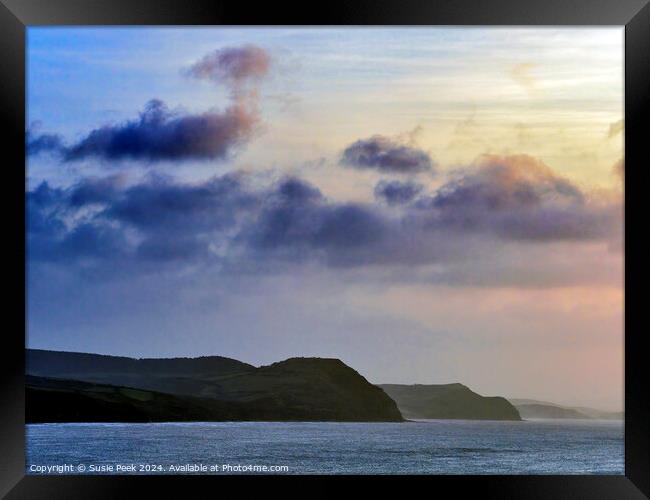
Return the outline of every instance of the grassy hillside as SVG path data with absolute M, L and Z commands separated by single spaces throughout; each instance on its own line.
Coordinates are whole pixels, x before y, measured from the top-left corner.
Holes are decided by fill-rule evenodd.
M 27 374 L 49 379 L 47 383 L 31 378 L 32 403 L 39 408 L 39 418 L 47 418 L 49 410 L 52 418 L 65 418 L 55 414 L 55 409 L 48 410 L 48 403 L 57 404 L 57 395 L 62 400 L 72 398 L 71 404 L 86 405 L 87 414 L 99 419 L 105 410 L 107 421 L 113 421 L 126 410 L 125 419 L 132 411 L 135 419 L 163 419 L 169 409 L 169 420 L 242 420 L 351 421 L 403 421 L 402 417 L 394 401 L 381 389 L 371 384 L 357 372 L 337 359 L 307 358 L 294 358 L 258 368 L 226 358 L 208 358 L 156 360 L 136 360 L 89 354 L 61 353 L 40 351 L 35 354 L 28 352 Z M 137 404 L 122 390 L 107 391 L 109 387 L 138 389 L 144 399 L 149 394 L 156 396 Z M 160 403 L 160 409 L 148 414 L 146 406 Z M 182 407 L 187 407 L 187 417 L 183 417 Z M 73 383 L 91 384 L 81 388 Z M 57 386 L 53 379 L 65 380 Z
M 254 409 L 241 405 L 190 397 L 184 397 L 130 388 L 82 382 L 78 381 L 27 376 L 26 399 L 26 423 L 81 422 L 153 422 L 176 421 L 220 421 L 252 419 L 255 414 Z

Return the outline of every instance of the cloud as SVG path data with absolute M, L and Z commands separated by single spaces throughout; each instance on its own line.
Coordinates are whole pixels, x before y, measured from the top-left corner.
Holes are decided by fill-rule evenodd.
M 622 211 L 621 199 L 601 199 L 583 191 L 539 161 L 527 156 L 486 156 L 466 167 L 430 193 L 417 183 L 380 182 L 377 187 L 378 197 L 387 203 L 338 202 L 325 197 L 317 187 L 293 175 L 268 182 L 265 177 L 235 172 L 191 184 L 153 177 L 129 184 L 120 176 L 87 179 L 67 188 L 55 188 L 44 183 L 27 193 L 28 221 L 28 255 L 31 262 L 58 262 L 86 271 L 94 266 L 106 275 L 133 273 L 198 270 L 202 273 L 237 275 L 292 271 L 304 265 L 369 273 L 380 277 L 391 269 L 404 279 L 419 279 L 417 274 L 438 282 L 488 283 L 496 279 L 493 253 L 507 250 L 517 257 L 518 270 L 524 267 L 523 256 L 531 255 L 530 272 L 507 273 L 508 258 L 500 259 L 498 273 L 516 282 L 517 276 L 543 283 L 538 272 L 539 244 L 598 245 L 604 248 L 621 235 Z M 584 273 L 576 271 L 572 276 L 584 280 Z
M 220 244 L 220 237 L 259 200 L 244 188 L 238 174 L 229 174 L 196 184 L 182 184 L 154 177 L 127 186 L 123 178 L 116 176 L 99 179 L 87 179 L 65 189 L 51 187 L 45 182 L 26 194 L 28 254 L 33 261 L 65 261 L 74 266 L 89 256 L 111 267 L 118 261 L 128 273 L 149 261 L 183 260 L 187 263 L 194 263 L 197 257 L 218 257 L 209 249 Z
M 251 139 L 260 121 L 256 85 L 268 73 L 271 62 L 269 55 L 262 48 L 251 46 L 224 48 L 209 54 L 189 68 L 187 74 L 194 78 L 225 83 L 231 90 L 231 104 L 222 110 L 211 110 L 196 114 L 170 111 L 162 100 L 152 99 L 147 103 L 137 119 L 115 124 L 105 125 L 91 131 L 79 141 L 67 146 L 58 135 L 27 133 L 26 146 L 28 154 L 51 152 L 60 155 L 63 161 L 70 162 L 91 158 L 109 161 L 132 160 L 151 162 L 198 160 L 227 160 L 243 145 Z
M 538 160 L 525 155 L 506 156 L 486 155 L 475 165 L 462 171 L 459 176 L 441 187 L 436 193 L 416 200 L 413 205 L 430 215 L 428 225 L 463 232 L 480 232 L 493 234 L 506 239 L 537 241 L 585 240 L 604 238 L 619 226 L 621 218 L 620 205 L 608 203 L 602 206 L 597 203 L 589 203 L 585 194 L 567 179 L 556 175 L 550 168 Z
M 115 125 L 109 125 L 93 130 L 79 142 L 65 149 L 63 157 L 65 161 L 74 161 L 90 157 L 100 158 L 106 160 L 120 160 L 127 159 L 154 162 L 166 160 L 223 160 L 229 158 L 235 148 L 249 140 L 258 121 L 257 114 L 244 106 L 234 105 L 227 108 L 222 112 L 213 111 L 195 115 L 189 114 L 178 114 L 170 112 L 161 100 L 150 100 L 138 119 Z
M 66 267 L 72 263 L 81 267 L 101 265 L 106 262 L 120 260 L 128 251 L 128 244 L 124 231 L 120 228 L 85 217 L 72 207 L 68 191 L 51 187 L 46 183 L 41 183 L 35 191 L 27 193 L 26 203 L 27 215 L 27 253 L 30 263 L 47 262 L 62 264 Z
M 239 47 L 229 47 L 216 50 L 205 56 L 186 70 L 186 74 L 194 78 L 208 80 L 217 83 L 224 83 L 237 92 L 247 82 L 260 80 L 268 74 L 271 66 L 271 58 L 267 51 L 254 45 L 246 45 Z
M 391 181 L 381 180 L 375 187 L 374 191 L 375 197 L 384 201 L 389 205 L 398 205 L 407 203 L 413 200 L 423 189 L 423 185 L 412 181 L 408 181 L 404 182 L 396 180 Z
M 265 193 L 257 215 L 250 220 L 250 224 L 243 226 L 237 238 L 237 242 L 249 260 L 266 262 L 271 269 L 275 263 L 323 262 L 333 266 L 359 264 L 373 260 L 371 254 L 381 247 L 381 242 L 389 234 L 388 222 L 373 206 L 359 203 L 338 203 L 328 200 L 314 187 L 302 180 L 294 177 L 288 177 L 279 181 Z
M 260 195 L 244 185 L 242 177 L 235 173 L 212 178 L 196 184 L 184 184 L 165 179 L 151 179 L 128 187 L 115 198 L 98 214 L 98 218 L 112 221 L 132 227 L 148 234 L 159 232 L 170 234 L 199 235 L 208 232 L 220 230 L 233 226 L 244 212 L 254 208 L 260 201 Z M 70 198 L 74 197 L 76 191 L 71 191 Z
M 359 140 L 348 146 L 343 152 L 341 162 L 345 165 L 359 169 L 373 169 L 385 173 L 408 174 L 414 174 L 427 171 L 433 171 L 434 165 L 430 155 L 425 151 L 415 147 L 401 143 L 396 140 L 379 135 Z
M 373 252 L 387 232 L 387 219 L 372 205 L 333 202 L 326 199 L 317 188 L 296 177 L 285 177 L 270 185 L 256 186 L 246 180 L 245 175 L 234 173 L 191 184 L 153 178 L 126 186 L 116 177 L 83 181 L 66 189 L 50 187 L 46 182 L 27 193 L 28 219 L 27 227 L 30 260 L 74 263 L 89 258 L 93 247 L 98 250 L 92 257 L 115 269 L 115 262 L 128 269 L 145 269 L 154 261 L 159 265 L 165 261 L 205 265 L 251 266 L 257 262 L 273 267 L 273 262 L 325 260 L 332 263 L 350 261 L 358 252 Z M 101 240 L 113 253 L 100 252 L 97 245 Z M 356 261 L 362 262 L 369 257 L 355 256 Z
M 43 153 L 53 153 L 57 154 L 62 152 L 65 148 L 61 137 L 57 134 L 37 134 L 29 129 L 26 133 L 26 151 L 27 155 L 37 155 Z
M 484 155 L 473 166 L 459 171 L 460 175 L 443 186 L 436 194 L 433 203 L 436 208 L 472 211 L 495 211 L 533 207 L 549 203 L 564 203 L 575 204 L 584 202 L 584 196 L 580 189 L 567 179 L 557 175 L 541 161 L 526 155 L 501 156 L 495 155 Z
M 101 204 L 108 203 L 116 199 L 120 191 L 126 184 L 127 179 L 125 175 L 118 174 L 105 177 L 88 177 L 81 180 L 68 192 L 68 203 L 73 207 L 81 207 L 96 204 Z

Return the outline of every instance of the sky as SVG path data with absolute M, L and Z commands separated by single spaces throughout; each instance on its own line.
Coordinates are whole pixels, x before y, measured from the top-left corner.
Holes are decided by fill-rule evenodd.
M 464 383 L 480 394 L 537 399 L 616 410 L 623 406 L 623 28 L 118 28 L 32 27 L 28 29 L 26 163 L 28 347 L 143 357 L 223 355 L 261 366 L 293 356 L 338 357 L 374 383 Z

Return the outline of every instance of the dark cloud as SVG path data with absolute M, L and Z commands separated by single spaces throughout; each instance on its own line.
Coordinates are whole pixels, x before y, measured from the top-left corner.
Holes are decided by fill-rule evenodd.
M 43 153 L 50 153 L 59 154 L 66 149 L 65 148 L 61 137 L 56 134 L 39 134 L 33 131 L 28 130 L 26 133 L 26 153 L 29 155 L 37 155 Z
M 74 259 L 108 260 L 112 260 L 129 252 L 129 247 L 126 235 L 123 231 L 108 224 L 94 221 L 80 223 L 65 233 L 59 244 L 53 257 L 58 259 L 69 260 Z
M 322 201 L 323 197 L 319 189 L 295 177 L 287 177 L 277 184 L 277 194 L 281 202 L 290 204 L 301 203 L 307 203 L 311 202 Z
M 196 115 L 181 114 L 170 112 L 161 100 L 151 100 L 146 106 L 139 119 L 116 125 L 108 125 L 94 130 L 79 142 L 65 149 L 63 157 L 65 161 L 73 161 L 91 157 L 112 160 L 132 159 L 154 162 L 166 160 L 222 160 L 228 158 L 236 148 L 250 139 L 258 119 L 257 113 L 241 105 L 233 105 L 222 112 L 214 111 Z
M 445 210 L 463 209 L 461 210 L 493 211 L 519 209 L 547 204 L 579 204 L 584 202 L 584 197 L 580 189 L 566 179 L 558 176 L 548 167 L 541 162 L 527 155 L 509 156 L 501 156 L 485 155 L 474 168 L 467 169 L 457 178 L 446 184 L 437 192 L 433 202 L 435 208 Z
M 108 261 L 121 260 L 129 251 L 128 243 L 124 231 L 103 221 L 80 219 L 74 223 L 68 223 L 64 204 L 53 206 L 44 207 L 28 197 L 27 206 L 28 213 L 27 228 L 27 254 L 30 263 L 41 262 L 45 261 L 62 264 L 67 267 L 71 265 L 81 267 L 100 265 Z
M 151 178 L 130 185 L 117 175 L 101 179 L 88 179 L 64 189 L 42 184 L 27 194 L 28 218 L 28 250 L 31 259 L 75 263 L 104 262 L 106 269 L 153 270 L 160 272 L 166 265 L 178 270 L 190 265 L 205 270 L 217 268 L 223 273 L 262 272 L 310 262 L 332 267 L 405 266 L 413 268 L 431 263 L 461 269 L 463 259 L 481 259 L 483 249 L 534 243 L 608 242 L 621 233 L 622 209 L 620 200 L 594 199 L 538 161 L 528 157 L 491 157 L 465 169 L 432 193 L 418 195 L 422 186 L 406 183 L 380 183 L 378 191 L 399 201 L 399 211 L 391 208 L 397 204 L 334 202 L 322 194 L 316 187 L 297 177 L 285 177 L 269 184 L 237 172 L 196 183 L 179 183 L 170 179 Z
M 272 260 L 324 258 L 331 263 L 349 261 L 355 253 L 355 261 L 363 261 L 362 253 L 374 252 L 388 232 L 388 220 L 371 205 L 348 203 L 334 203 L 326 199 L 317 188 L 295 177 L 287 177 L 269 186 L 253 187 L 237 174 L 229 174 L 194 184 L 185 184 L 155 179 L 125 186 L 120 178 L 88 179 L 66 189 L 54 188 L 45 183 L 27 193 L 29 253 L 32 259 L 54 261 L 73 260 L 75 246 L 79 249 L 78 258 L 85 258 L 96 248 L 95 258 L 129 264 L 170 261 L 189 263 L 232 262 L 234 258 L 257 259 L 272 264 Z M 114 253 L 99 251 L 99 243 L 105 249 L 113 249 Z
M 619 225 L 621 217 L 619 203 L 596 204 L 588 202 L 583 192 L 567 179 L 558 176 L 547 166 L 531 157 L 522 156 L 486 156 L 475 166 L 464 171 L 453 180 L 444 185 L 434 194 L 421 197 L 414 202 L 414 207 L 427 215 L 427 226 L 461 232 L 480 232 L 493 234 L 503 238 L 536 241 L 582 240 L 603 238 Z
M 328 200 L 314 187 L 296 177 L 289 177 L 280 181 L 267 193 L 257 215 L 250 224 L 242 228 L 238 240 L 252 256 L 266 255 L 265 259 L 274 258 L 289 261 L 323 259 L 333 264 L 346 262 L 352 259 L 359 260 L 359 253 L 365 253 L 374 249 L 387 234 L 387 221 L 370 206 L 356 203 L 334 203 Z
M 382 172 L 402 174 L 411 174 L 433 170 L 433 161 L 428 153 L 418 148 L 402 144 L 395 140 L 380 135 L 376 135 L 370 138 L 359 140 L 347 147 L 343 152 L 341 162 L 348 166 L 359 169 L 374 169 Z
M 238 176 L 232 173 L 197 184 L 180 184 L 167 180 L 154 178 L 128 187 L 118 176 L 85 180 L 66 189 L 53 188 L 45 182 L 26 194 L 28 247 L 29 257 L 38 260 L 62 261 L 89 256 L 95 247 L 94 257 L 104 261 L 119 261 L 124 264 L 136 264 L 151 260 L 178 260 L 184 255 L 187 262 L 199 256 L 209 256 L 210 248 L 220 243 L 220 236 L 258 203 L 258 196 L 244 188 Z
M 116 199 L 120 191 L 126 185 L 126 178 L 121 175 L 113 175 L 102 178 L 90 177 L 81 180 L 70 189 L 68 193 L 68 201 L 71 206 L 75 207 L 79 207 L 87 205 L 108 203 Z
M 196 184 L 181 184 L 166 180 L 155 180 L 141 183 L 129 187 L 100 213 L 100 217 L 116 221 L 149 233 L 159 231 L 168 233 L 180 231 L 184 233 L 198 233 L 230 227 L 236 223 L 238 217 L 244 212 L 255 208 L 259 201 L 259 195 L 245 187 L 237 174 L 228 174 Z
M 173 261 L 187 262 L 202 261 L 208 261 L 210 258 L 209 245 L 201 240 L 191 236 L 179 238 L 173 233 L 168 235 L 164 234 L 156 234 L 144 240 L 137 248 L 136 253 L 138 260 L 149 262 L 158 262 L 163 263 Z
M 47 258 L 53 256 L 49 250 L 53 245 L 65 235 L 66 227 L 63 217 L 63 212 L 65 208 L 65 194 L 64 190 L 50 187 L 47 182 L 43 182 L 35 189 L 26 193 L 26 211 L 27 217 L 26 226 L 28 246 L 30 250 L 28 254 L 29 258 Z
M 408 181 L 404 182 L 396 180 L 391 181 L 381 180 L 375 187 L 374 191 L 375 197 L 384 201 L 389 205 L 401 205 L 412 201 L 423 189 L 423 185 L 412 181 Z

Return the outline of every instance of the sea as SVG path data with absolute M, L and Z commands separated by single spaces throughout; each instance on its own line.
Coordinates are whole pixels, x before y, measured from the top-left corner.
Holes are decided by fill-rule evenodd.
M 127 424 L 113 423 L 28 424 L 26 432 L 26 473 L 35 475 L 84 474 L 506 474 L 624 474 L 624 426 L 622 421 L 564 420 L 511 421 L 422 420 L 396 423 L 273 422 L 212 422 Z

